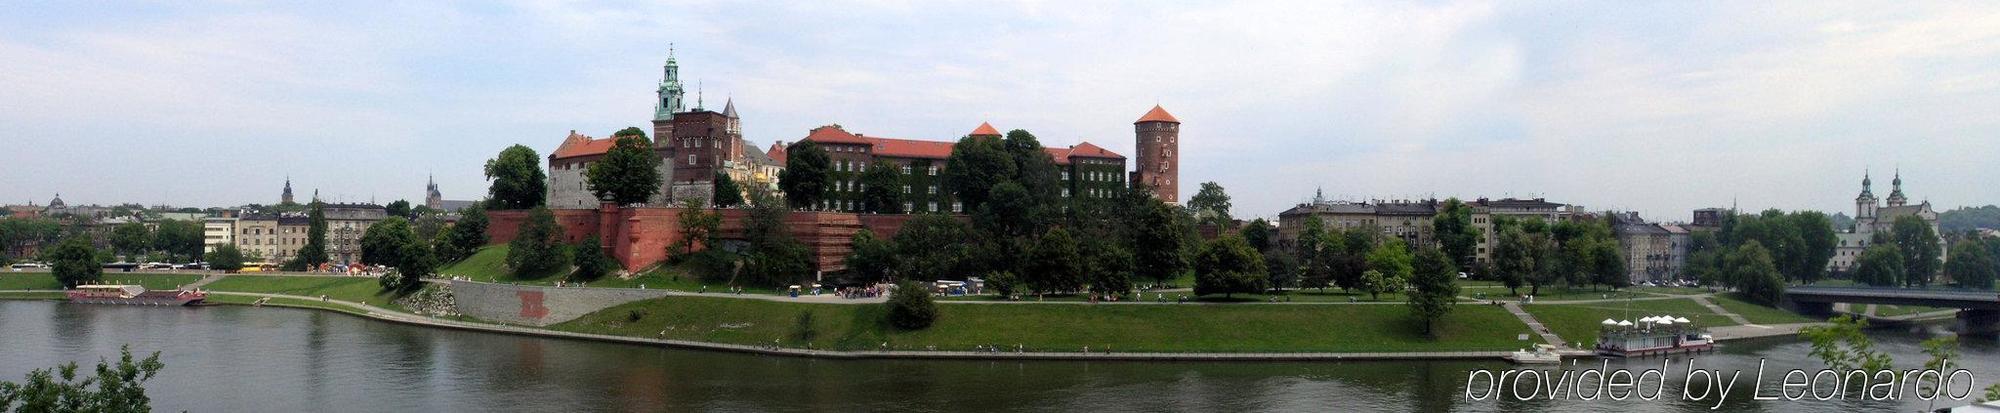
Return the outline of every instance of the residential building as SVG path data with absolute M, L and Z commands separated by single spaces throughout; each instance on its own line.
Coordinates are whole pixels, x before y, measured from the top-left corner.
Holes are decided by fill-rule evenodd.
M 203 230 L 204 244 L 203 253 L 213 252 L 218 246 L 235 244 L 235 225 L 238 219 L 233 217 L 209 217 L 203 219 Z
M 1635 284 L 1648 281 L 1663 281 L 1680 279 L 1684 269 L 1689 239 L 1689 231 L 1679 225 L 1669 224 L 1649 223 L 1640 218 L 1636 212 L 1614 214 L 1612 227 L 1626 261 L 1627 276 L 1630 283 Z
M 1365 202 L 1329 201 L 1321 194 L 1316 194 L 1312 203 L 1302 203 L 1279 214 L 1278 246 L 1289 248 L 1294 245 L 1307 220 L 1318 218 L 1327 229 L 1376 228 L 1383 236 L 1402 240 L 1413 245 L 1430 245 L 1435 243 L 1432 220 L 1444 203 L 1439 200 L 1377 200 Z M 1480 199 L 1465 202 L 1472 210 L 1472 224 L 1481 233 L 1474 250 L 1475 262 L 1487 262 L 1498 239 L 1493 227 L 1495 217 L 1540 220 L 1546 222 L 1573 219 L 1582 211 L 1581 207 L 1546 201 L 1542 198 L 1526 199 Z

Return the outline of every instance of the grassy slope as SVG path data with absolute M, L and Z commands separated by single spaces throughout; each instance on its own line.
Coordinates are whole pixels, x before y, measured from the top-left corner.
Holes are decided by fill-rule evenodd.
M 482 248 L 472 256 L 458 262 L 452 263 L 440 269 L 437 273 L 439 277 L 464 276 L 479 281 L 548 285 L 561 279 L 557 274 L 567 274 L 573 267 L 566 264 L 558 269 L 545 274 L 533 274 L 526 276 L 519 276 L 506 269 L 506 258 L 509 248 L 505 245 L 495 245 Z
M 1522 307 L 1563 339 L 1582 345 L 1594 341 L 1599 330 L 1599 323 L 1606 318 L 1625 320 L 1635 320 L 1642 317 L 1657 315 L 1669 315 L 1688 318 L 1704 327 L 1728 326 L 1737 324 L 1727 318 L 1713 312 L 1691 299 L 1668 299 L 1664 300 L 1638 300 L 1630 301 L 1629 313 L 1625 302 L 1616 302 L 1577 304 L 1533 304 Z
M 367 303 L 388 308 L 396 308 L 393 303 L 396 294 L 383 291 L 375 278 L 369 277 L 321 277 L 299 276 L 261 276 L 233 275 L 207 285 L 206 289 L 214 291 L 272 293 L 314 297 L 325 295 L 333 299 Z
M 200 279 L 202 275 L 182 274 L 160 274 L 108 272 L 102 275 L 101 283 L 110 284 L 139 284 L 150 290 L 174 289 L 179 286 L 192 283 Z M 33 274 L 0 274 L 0 290 L 43 289 L 54 290 L 62 288 L 51 273 L 35 273 Z
M 1726 293 L 1713 296 L 1712 301 L 1730 312 L 1738 314 L 1753 324 L 1780 324 L 1813 322 L 1817 320 L 1784 310 L 1753 303 L 1745 300 L 1737 293 Z
M 677 297 L 619 305 L 554 327 L 559 330 L 743 344 L 771 344 L 775 338 L 791 348 L 805 346 L 797 334 L 800 314 L 811 311 L 817 337 L 811 341 L 814 349 L 875 350 L 885 341 L 894 349 L 968 350 L 989 344 L 1011 347 L 1018 343 L 1033 351 L 1080 351 L 1085 345 L 1097 350 L 1193 352 L 1350 352 L 1508 350 L 1525 346 L 1514 336 L 1527 331 L 1524 325 L 1496 307 L 1459 306 L 1442 326 L 1444 333 L 1438 342 L 1424 339 L 1403 305 L 1323 306 L 1243 305 L 1226 306 L 1089 305 L 940 305 L 940 319 L 932 328 L 913 332 L 894 330 L 883 323 L 884 306 L 808 304 L 698 297 Z M 637 322 L 628 321 L 635 310 L 644 312 Z

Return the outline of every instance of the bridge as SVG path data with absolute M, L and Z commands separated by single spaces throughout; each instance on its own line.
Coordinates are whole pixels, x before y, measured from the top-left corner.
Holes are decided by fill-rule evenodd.
M 1985 290 L 1931 289 L 1912 289 L 1869 287 L 1825 287 L 1802 286 L 1786 288 L 1784 303 L 1792 309 L 1805 314 L 1831 314 L 1834 303 L 1898 305 L 1910 305 L 1961 309 L 1958 315 L 1959 331 L 1983 333 L 2000 332 L 2000 292 Z

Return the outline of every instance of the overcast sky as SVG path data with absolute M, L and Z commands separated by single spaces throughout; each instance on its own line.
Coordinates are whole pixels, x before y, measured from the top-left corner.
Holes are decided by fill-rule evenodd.
M 486 192 L 480 166 L 506 145 L 521 143 L 547 155 L 571 129 L 602 137 L 623 126 L 648 125 L 661 64 L 672 43 L 686 79 L 712 109 L 734 97 L 753 145 L 800 139 L 813 126 L 838 123 L 854 132 L 898 138 L 955 139 L 985 120 L 1001 129 L 1029 129 L 1051 147 L 1087 141 L 1130 156 L 1133 121 L 1157 102 L 1182 120 L 1182 197 L 1206 180 L 1228 187 L 1238 216 L 1269 216 L 1311 197 L 1317 187 L 1335 199 L 1538 196 L 1597 209 L 1639 210 L 1652 219 L 1687 220 L 1690 208 L 1731 205 L 1850 212 L 1864 167 L 1875 170 L 1877 196 L 1887 196 L 1890 171 L 1902 168 L 1909 196 L 1946 208 L 2000 202 L 2000 6 L 1938 2 L 1659 3 L 1415 2 L 1347 3 L 1316 1 L 1254 3 L 1106 2 L 687 2 L 646 5 L 483 2 L 314 2 L 282 7 L 237 4 L 13 2 L 0 22 L 0 203 L 44 203 L 59 191 L 68 203 L 133 203 L 214 206 L 275 202 L 287 174 L 303 199 L 316 188 L 330 201 L 422 200 L 425 176 L 433 172 L 447 199 L 478 199 Z

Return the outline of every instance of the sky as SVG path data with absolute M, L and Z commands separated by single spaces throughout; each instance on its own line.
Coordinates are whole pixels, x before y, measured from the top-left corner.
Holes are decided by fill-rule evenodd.
M 1695 207 L 1730 206 L 1851 212 L 1864 170 L 1874 172 L 1877 196 L 1886 197 L 1892 172 L 1901 169 L 1909 197 L 1945 208 L 2000 202 L 2000 6 L 1975 2 L 1480 2 L 882 1 L 597 3 L 593 2 L 26 2 L 11 2 L 0 26 L 0 203 L 123 203 L 220 206 L 275 202 L 288 175 L 302 199 L 316 190 L 329 202 L 421 200 L 426 177 L 434 176 L 447 199 L 479 199 L 486 191 L 481 165 L 507 145 L 524 144 L 546 155 L 572 130 L 601 138 L 624 126 L 649 127 L 660 68 L 671 46 L 694 98 L 713 109 L 734 98 L 752 145 L 795 140 L 826 123 L 873 136 L 952 140 L 986 120 L 1002 130 L 1027 129 L 1049 147 L 1089 142 L 1130 156 L 1133 121 L 1157 103 L 1181 119 L 1182 198 L 1209 180 L 1226 187 L 1238 217 L 1271 217 L 1321 191 L 1334 200 L 1539 197 L 1598 210 L 1633 210 L 1653 220 L 1687 220 Z

